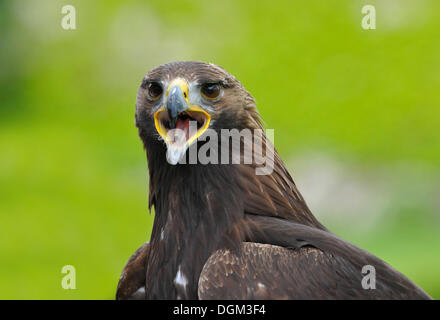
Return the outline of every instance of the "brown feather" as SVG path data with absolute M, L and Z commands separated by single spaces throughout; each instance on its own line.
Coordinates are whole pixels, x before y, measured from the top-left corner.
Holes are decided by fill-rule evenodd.
M 123 270 L 118 283 L 116 294 L 116 300 L 123 300 L 131 298 L 138 290 L 145 287 L 145 275 L 146 273 L 145 266 L 149 251 L 149 243 L 145 243 L 132 255 L 126 264 Z
M 367 252 L 328 232 L 282 219 L 263 217 L 248 217 L 247 228 L 249 242 L 242 244 L 240 250 L 234 251 L 223 249 L 216 252 L 208 259 L 202 271 L 199 282 L 199 299 L 205 299 L 431 299 L 428 295 L 407 278 L 381 260 Z M 362 287 L 362 268 L 366 265 L 374 266 L 376 273 L 376 289 L 367 290 Z M 211 279 L 215 279 L 215 285 L 211 285 Z

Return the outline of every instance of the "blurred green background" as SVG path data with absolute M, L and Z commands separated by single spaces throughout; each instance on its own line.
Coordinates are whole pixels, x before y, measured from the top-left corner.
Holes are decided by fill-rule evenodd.
M 176 60 L 201 60 L 218 64 L 236 76 L 254 96 L 267 127 L 275 129 L 275 144 L 316 216 L 335 233 L 377 255 L 411 278 L 435 298 L 440 298 L 440 94 L 440 2 L 435 0 L 333 1 L 196 1 L 192 0 L 106 1 L 34 1 L 13 0 L 0 2 L 0 299 L 112 299 L 121 270 L 133 251 L 149 238 L 153 216 L 147 213 L 147 169 L 145 155 L 134 125 L 134 103 L 137 89 L 144 74 L 158 64 Z M 64 290 L 61 286 L 63 265 L 74 265 L 77 273 L 77 290 Z M 366 4 L 375 4 L 377 30 L 363 30 L 361 9 Z M 62 8 L 66 3 L 76 7 L 76 30 L 61 29 Z

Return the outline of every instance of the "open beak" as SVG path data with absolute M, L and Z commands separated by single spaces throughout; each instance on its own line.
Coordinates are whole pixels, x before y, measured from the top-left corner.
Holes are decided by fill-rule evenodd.
M 209 125 L 211 117 L 205 110 L 198 106 L 189 104 L 188 95 L 188 83 L 184 80 L 179 78 L 172 81 L 168 88 L 166 93 L 167 97 L 166 103 L 154 114 L 154 119 L 156 130 L 164 140 L 167 146 L 167 159 L 169 163 L 173 165 L 177 164 L 184 155 L 189 146 L 201 135 L 205 132 Z

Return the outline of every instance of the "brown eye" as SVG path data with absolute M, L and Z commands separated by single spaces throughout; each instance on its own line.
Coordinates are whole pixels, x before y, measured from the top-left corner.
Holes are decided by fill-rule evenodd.
M 217 84 L 208 84 L 210 83 L 202 85 L 201 90 L 202 95 L 207 99 L 212 100 L 217 98 L 220 94 L 220 86 Z
M 163 90 L 161 86 L 157 83 L 156 82 L 152 82 L 148 84 L 148 93 L 151 99 L 155 100 L 159 98 L 162 94 Z

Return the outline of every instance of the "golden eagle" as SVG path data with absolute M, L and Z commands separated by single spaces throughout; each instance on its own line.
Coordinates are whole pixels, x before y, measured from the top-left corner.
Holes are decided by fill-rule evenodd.
M 165 64 L 152 69 L 143 79 L 137 95 L 135 120 L 147 154 L 149 173 L 149 208 L 154 207 L 155 217 L 150 241 L 136 251 L 125 266 L 119 282 L 116 295 L 117 299 L 145 298 L 150 299 L 431 299 L 427 294 L 410 280 L 377 257 L 331 233 L 312 214 L 279 156 L 264 133 L 254 99 L 236 79 L 221 67 L 203 62 L 185 61 Z M 239 135 L 239 146 L 232 147 L 232 135 L 223 134 L 235 130 L 239 133 L 246 130 L 252 134 L 250 141 Z M 270 170 L 257 174 L 265 165 L 256 149 L 260 141 L 262 151 L 272 163 Z M 365 265 L 374 270 L 374 284 L 365 288 Z M 252 157 L 245 162 L 245 150 L 251 150 Z M 202 148 L 209 163 L 199 157 Z M 191 163 L 191 154 L 197 155 Z M 203 137 L 209 132 L 210 139 Z

